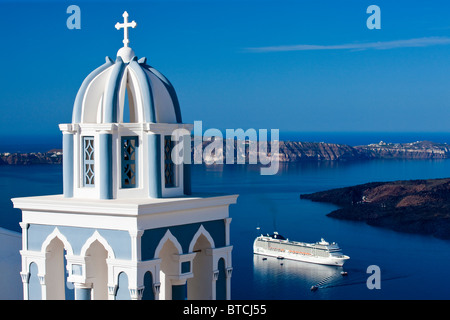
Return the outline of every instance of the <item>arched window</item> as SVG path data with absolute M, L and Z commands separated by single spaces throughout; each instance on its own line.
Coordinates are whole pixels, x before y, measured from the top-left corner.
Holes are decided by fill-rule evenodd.
M 118 286 L 116 294 L 116 300 L 131 300 L 131 298 L 128 286 L 128 277 L 126 273 L 125 272 L 121 272 L 118 276 Z
M 94 175 L 95 177 L 94 162 L 94 137 L 90 136 L 85 136 L 87 137 L 83 137 L 83 186 L 94 186 L 95 184 Z
M 172 152 L 174 145 L 173 141 L 171 140 L 171 136 L 164 136 L 164 175 L 165 187 L 167 188 L 176 187 L 176 168 L 174 163 L 172 159 Z
M 216 282 L 216 300 L 226 300 L 226 276 L 225 271 L 226 273 L 225 264 L 225 260 L 221 257 L 218 262 L 218 267 L 219 273 L 218 278 Z
M 138 136 L 132 136 L 130 137 L 121 137 L 121 157 L 122 161 L 121 166 L 122 188 L 133 188 L 137 187 L 137 161 L 138 153 L 137 155 L 138 147 Z
M 31 300 L 41 300 L 42 298 L 41 286 L 38 275 L 38 267 L 36 263 L 32 262 L 29 267 L 30 276 L 29 280 L 28 289 L 28 299 Z
M 155 299 L 154 295 L 153 286 L 153 279 L 152 275 L 150 271 L 147 271 L 144 276 L 144 284 L 145 288 L 143 293 L 142 300 L 153 300 Z

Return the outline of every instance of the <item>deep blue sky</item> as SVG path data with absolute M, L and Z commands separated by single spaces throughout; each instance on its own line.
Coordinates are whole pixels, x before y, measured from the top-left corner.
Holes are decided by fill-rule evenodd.
M 123 22 L 122 14 L 125 9 L 138 26 L 130 31 L 130 44 L 138 57 L 147 57 L 149 63 L 170 79 L 178 94 L 184 122 L 203 121 L 204 128 L 272 128 L 284 131 L 446 131 L 450 131 L 450 1 L 382 1 L 378 0 L 314 1 L 247 0 L 231 1 L 166 1 L 69 1 L 22 1 L 0 2 L 1 60 L 0 137 L 27 135 L 59 135 L 58 123 L 70 123 L 75 95 L 84 78 L 94 69 L 104 63 L 104 56 L 115 58 L 117 51 L 122 45 L 123 31 L 114 29 L 115 22 Z M 366 27 L 367 7 L 376 3 L 381 9 L 381 30 L 370 30 Z M 81 30 L 69 30 L 66 26 L 67 6 L 77 4 L 81 10 Z M 305 50 L 308 45 L 319 46 L 312 50 Z

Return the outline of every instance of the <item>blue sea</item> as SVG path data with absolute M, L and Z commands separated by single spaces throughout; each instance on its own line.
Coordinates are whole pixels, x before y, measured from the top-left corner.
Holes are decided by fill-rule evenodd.
M 317 299 L 450 299 L 450 242 L 423 235 L 407 234 L 370 226 L 362 222 L 343 221 L 327 217 L 326 214 L 335 209 L 334 205 L 312 202 L 298 198 L 301 194 L 375 181 L 406 180 L 450 177 L 450 160 L 373 160 L 369 161 L 291 163 L 282 165 L 278 174 L 271 176 L 262 176 L 257 165 L 192 165 L 193 192 L 211 192 L 239 194 L 237 204 L 230 206 L 231 226 L 231 240 L 233 249 L 232 299 L 270 300 Z M 18 197 L 62 193 L 62 166 L 37 165 L 33 166 L 0 166 L 0 227 L 20 231 L 19 223 L 21 219 L 20 211 L 12 208 L 11 197 Z M 276 231 L 292 240 L 311 242 L 319 241 L 321 237 L 328 241 L 338 242 L 345 254 L 352 258 L 342 268 L 316 265 L 285 260 L 267 259 L 252 254 L 252 244 L 255 237 L 261 233 L 271 233 Z M 368 289 L 367 282 L 370 275 L 366 270 L 374 264 L 380 268 L 380 289 Z M 320 283 L 320 289 L 314 292 L 310 291 L 311 286 Z M 345 278 L 340 274 L 342 270 L 349 272 Z

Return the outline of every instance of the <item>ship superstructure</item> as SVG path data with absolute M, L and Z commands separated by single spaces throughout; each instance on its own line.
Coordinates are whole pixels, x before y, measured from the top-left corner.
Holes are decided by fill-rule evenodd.
M 340 248 L 336 242 L 329 243 L 322 238 L 321 241 L 314 243 L 308 243 L 293 241 L 292 242 L 276 232 L 271 235 L 262 235 L 256 238 L 254 242 L 253 249 L 254 253 L 279 258 L 301 261 L 325 265 L 342 266 L 350 257 L 343 254 Z

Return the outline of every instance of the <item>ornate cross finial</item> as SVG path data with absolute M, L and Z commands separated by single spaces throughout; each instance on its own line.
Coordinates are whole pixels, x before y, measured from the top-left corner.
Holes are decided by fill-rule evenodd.
M 128 37 L 128 27 L 136 28 L 137 24 L 133 19 L 133 21 L 129 23 L 128 20 L 128 14 L 126 11 L 123 13 L 124 23 L 116 23 L 115 28 L 118 30 L 122 28 L 124 29 L 124 37 L 123 44 L 124 42 L 124 47 L 128 47 L 129 40 Z

